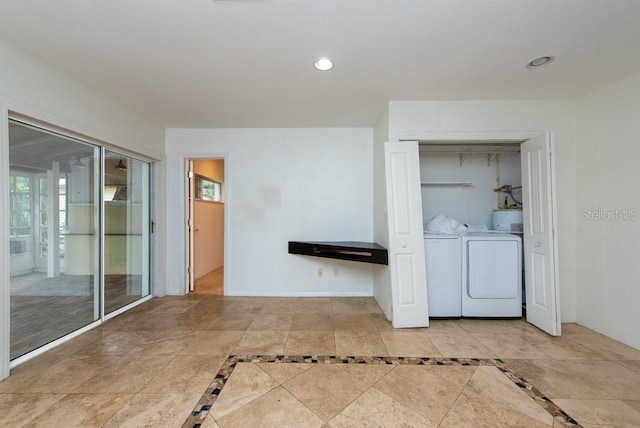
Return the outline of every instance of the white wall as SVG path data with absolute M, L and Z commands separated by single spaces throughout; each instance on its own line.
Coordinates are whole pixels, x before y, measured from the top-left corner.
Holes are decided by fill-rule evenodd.
M 374 185 L 374 241 L 387 249 L 389 241 L 386 192 L 385 158 L 384 153 L 384 143 L 389 141 L 389 113 L 386 108 L 374 127 L 373 179 Z M 374 296 L 376 300 L 389 320 L 392 320 L 392 306 L 391 279 L 389 269 L 385 266 L 378 266 L 374 268 Z
M 9 171 L 7 118 L 9 110 L 23 114 L 84 135 L 158 159 L 163 159 L 163 126 L 118 104 L 71 79 L 64 74 L 19 50 L 12 45 L 0 40 L 0 116 L 0 164 L 2 172 Z M 7 197 L 8 177 L 3 174 L 0 178 L 0 238 L 3 243 L 0 264 L 2 275 L 0 291 L 0 347 L 0 379 L 8 375 L 9 335 L 9 275 L 7 247 L 8 238 Z M 156 280 L 161 293 L 165 285 L 164 277 L 157 275 Z M 163 182 L 164 172 L 160 163 L 158 174 L 160 186 L 164 186 Z M 164 241 L 159 238 L 159 248 L 164 247 Z M 157 220 L 160 225 L 164 220 L 160 215 Z M 165 204 L 159 196 L 158 206 Z M 160 259 L 159 264 L 164 266 L 164 259 Z M 160 254 L 165 254 L 164 248 Z
M 224 262 L 224 203 L 207 201 L 194 200 L 194 223 L 196 230 L 194 237 L 194 274 L 197 279 L 223 266 Z M 221 183 L 224 189 L 224 159 L 200 159 L 193 162 L 194 173 Z
M 168 162 L 168 221 L 172 226 L 168 231 L 168 241 L 176 244 L 168 248 L 167 259 L 177 261 L 166 266 L 171 294 L 184 294 L 184 266 L 179 261 L 184 259 L 184 214 L 184 158 L 225 157 L 225 202 L 226 208 L 225 295 L 372 295 L 372 267 L 367 264 L 287 254 L 289 240 L 313 241 L 372 241 L 373 224 L 372 129 L 170 129 L 166 131 L 166 151 Z M 317 268 L 324 268 L 324 276 L 317 279 Z M 338 268 L 336 278 L 333 268 Z
M 504 193 L 497 193 L 492 190 L 504 184 L 520 187 L 521 179 L 520 154 L 516 153 L 508 153 L 502 154 L 489 162 L 486 154 L 463 155 L 461 164 L 459 155 L 451 153 L 421 153 L 420 158 L 421 183 L 464 182 L 473 183 L 469 186 L 421 185 L 423 212 L 423 221 L 426 223 L 436 215 L 441 213 L 462 223 L 484 223 L 491 229 L 491 214 L 494 209 L 502 208 L 504 200 Z M 515 190 L 514 195 L 521 201 L 521 192 Z M 509 204 L 514 204 L 513 200 L 509 197 Z
M 465 134 L 483 133 L 504 134 L 528 132 L 540 132 L 549 131 L 553 133 L 555 148 L 556 163 L 559 167 L 556 172 L 560 287 L 562 322 L 576 321 L 575 241 L 576 235 L 575 198 L 575 103 L 567 101 L 391 101 L 389 105 L 389 140 L 431 138 L 435 135 L 454 134 L 462 140 Z
M 640 252 L 640 201 L 638 165 L 640 153 L 640 72 L 585 97 L 577 101 L 577 208 L 574 216 L 577 220 L 576 258 L 578 291 L 577 296 L 577 322 L 640 349 L 640 335 L 637 330 L 640 323 L 640 266 L 638 259 Z

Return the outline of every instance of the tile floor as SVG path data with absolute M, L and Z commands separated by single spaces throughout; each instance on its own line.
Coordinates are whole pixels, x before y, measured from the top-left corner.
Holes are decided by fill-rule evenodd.
M 202 410 L 202 399 L 218 388 L 211 408 L 199 413 L 205 427 L 295 426 L 342 427 L 359 426 L 492 427 L 569 426 L 547 409 L 554 403 L 582 426 L 640 427 L 640 352 L 576 324 L 565 324 L 563 337 L 550 337 L 521 320 L 433 320 L 430 328 L 394 330 L 372 298 L 249 298 L 213 296 L 205 293 L 183 297 L 156 298 L 14 369 L 10 378 L 0 383 L 0 426 L 167 427 L 193 426 L 194 410 Z M 330 362 L 320 356 L 318 361 L 302 357 L 335 355 L 355 358 Z M 298 362 L 271 362 L 284 355 L 300 356 Z M 548 404 L 532 390 L 554 401 Z

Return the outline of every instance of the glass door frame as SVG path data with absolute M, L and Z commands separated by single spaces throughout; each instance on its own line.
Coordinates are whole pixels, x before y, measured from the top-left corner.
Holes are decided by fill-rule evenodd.
M 24 114 L 5 105 L 0 105 L 0 186 L 4 189 L 0 193 L 0 240 L 4 248 L 0 257 L 0 381 L 8 377 L 11 369 L 29 360 L 102 324 L 106 321 L 128 310 L 153 298 L 155 294 L 155 240 L 156 211 L 154 194 L 157 163 L 160 159 L 127 150 L 122 148 L 74 131 L 71 127 L 60 126 L 36 118 L 37 114 L 30 113 Z M 11 329 L 10 318 L 10 260 L 8 247 L 9 237 L 9 191 L 10 160 L 9 155 L 9 124 L 11 120 L 70 138 L 98 147 L 100 151 L 100 169 L 96 172 L 100 201 L 99 216 L 95 221 L 100 221 L 98 235 L 100 252 L 96 256 L 99 260 L 98 272 L 99 294 L 94 293 L 100 300 L 98 307 L 99 315 L 95 321 L 13 360 L 10 359 L 10 333 Z M 104 314 L 104 179 L 105 170 L 104 154 L 106 149 L 148 164 L 148 213 L 149 228 L 148 238 L 144 245 L 148 246 L 148 283 L 149 294 L 108 314 Z

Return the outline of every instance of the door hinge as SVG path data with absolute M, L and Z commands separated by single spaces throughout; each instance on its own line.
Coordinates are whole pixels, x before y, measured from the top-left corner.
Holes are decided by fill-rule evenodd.
M 191 274 L 193 270 L 193 269 L 190 265 L 188 268 L 188 273 Z
M 188 170 L 188 178 L 192 179 L 194 175 L 193 173 L 194 172 L 190 170 L 189 172 Z
M 190 228 L 193 224 L 192 219 L 188 219 L 188 222 L 187 223 Z
M 152 235 L 154 232 L 155 234 L 155 221 L 151 221 L 150 223 L 150 227 Z

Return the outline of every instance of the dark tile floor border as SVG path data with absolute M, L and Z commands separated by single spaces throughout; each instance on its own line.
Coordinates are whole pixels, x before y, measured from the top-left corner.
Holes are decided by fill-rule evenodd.
M 526 394 L 548 412 L 560 426 L 581 428 L 581 425 L 526 380 L 513 371 L 501 359 L 455 358 L 405 357 L 333 356 L 318 356 L 304 355 L 300 356 L 278 355 L 262 355 L 246 356 L 230 355 L 219 370 L 211 383 L 183 425 L 183 428 L 200 428 L 209 412 L 238 363 L 276 363 L 342 364 L 427 365 L 478 366 L 493 366 L 497 368 Z

